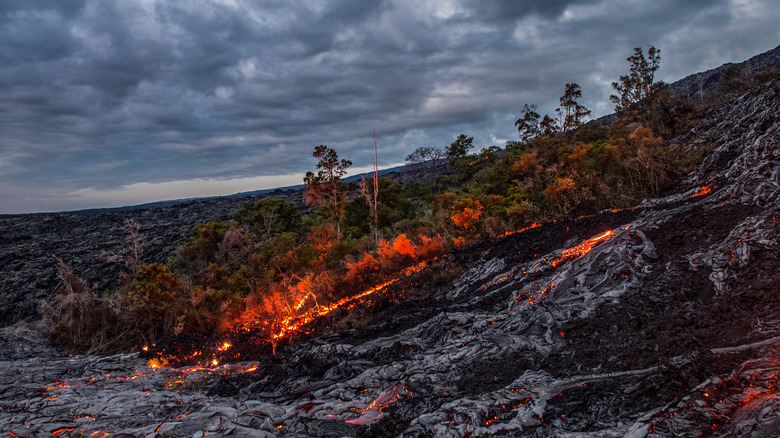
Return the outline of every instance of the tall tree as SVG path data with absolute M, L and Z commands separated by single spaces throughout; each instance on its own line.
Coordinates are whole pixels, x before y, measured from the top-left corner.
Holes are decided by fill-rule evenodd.
M 537 109 L 536 105 L 531 105 L 525 104 L 521 113 L 521 117 L 514 123 L 518 130 L 518 133 L 522 141 L 528 142 L 538 137 L 541 133 L 539 125 L 540 114 L 535 110 Z
M 562 130 L 564 133 L 569 132 L 577 128 L 583 124 L 586 118 L 590 115 L 591 111 L 584 106 L 579 104 L 577 100 L 581 98 L 582 94 L 581 87 L 576 83 L 565 84 L 565 90 L 564 94 L 560 99 L 562 119 Z
M 621 76 L 618 82 L 613 82 L 612 86 L 619 94 L 610 96 L 610 100 L 615 104 L 615 111 L 621 111 L 633 106 L 648 97 L 653 90 L 654 80 L 654 74 L 660 66 L 660 50 L 651 45 L 646 58 L 641 47 L 634 48 L 634 54 L 626 59 L 630 64 L 629 74 Z
M 414 168 L 420 168 L 422 167 L 433 168 L 437 167 L 443 163 L 443 159 L 447 156 L 445 151 L 441 148 L 429 147 L 419 147 L 406 157 L 406 164 Z
M 450 144 L 447 148 L 447 157 L 451 160 L 458 160 L 465 157 L 469 150 L 473 148 L 473 137 L 468 137 L 464 134 L 460 134 L 455 141 Z
M 317 168 L 320 169 L 316 174 L 311 171 L 307 172 L 304 178 L 304 200 L 310 208 L 323 207 L 335 225 L 338 239 L 342 236 L 340 226 L 344 216 L 344 206 L 347 195 L 347 187 L 342 183 L 341 178 L 346 175 L 348 168 L 352 165 L 351 161 L 344 159 L 340 160 L 336 151 L 323 144 L 314 148 L 313 157 L 318 158 Z

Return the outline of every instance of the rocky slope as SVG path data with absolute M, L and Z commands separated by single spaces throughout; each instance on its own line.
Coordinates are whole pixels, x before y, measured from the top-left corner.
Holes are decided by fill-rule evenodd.
M 710 92 L 716 88 L 724 71 L 734 63 L 727 63 L 718 67 L 689 76 L 670 84 L 670 88 L 679 95 L 688 97 L 694 100 L 698 100 L 701 96 L 703 90 L 705 97 Z M 742 69 L 751 73 L 755 74 L 765 68 L 772 68 L 780 70 L 780 45 L 778 47 L 753 57 L 738 64 Z
M 712 144 L 714 151 L 673 195 L 644 202 L 636 208 L 547 224 L 470 247 L 428 266 L 428 274 L 463 267 L 457 280 L 419 285 L 416 276 L 378 291 L 370 323 L 328 336 L 312 336 L 282 347 L 272 356 L 249 335 L 230 339 L 242 362 L 150 370 L 137 354 L 102 357 L 60 357 L 29 335 L 5 329 L 0 347 L 0 430 L 3 436 L 280 436 L 576 436 L 607 437 L 720 436 L 771 437 L 780 435 L 780 248 L 776 237 L 780 227 L 780 81 L 774 81 L 708 112 L 702 125 L 674 141 L 686 148 Z M 216 355 L 203 340 L 179 343 L 183 354 L 198 348 Z
M 0 327 L 36 317 L 37 301 L 53 296 L 61 285 L 57 275 L 55 257 L 62 259 L 93 291 L 101 292 L 115 288 L 117 276 L 123 267 L 122 261 L 103 263 L 101 253 L 121 254 L 128 246 L 127 233 L 123 227 L 125 219 L 132 219 L 140 225 L 140 234 L 144 249 L 143 263 L 166 263 L 173 252 L 184 243 L 194 225 L 214 220 L 228 220 L 245 202 L 258 199 L 263 196 L 250 196 L 243 198 L 220 198 L 182 203 L 163 207 L 134 209 L 111 209 L 99 211 L 0 216 Z M 274 191 L 264 196 L 282 197 L 303 206 L 301 191 Z

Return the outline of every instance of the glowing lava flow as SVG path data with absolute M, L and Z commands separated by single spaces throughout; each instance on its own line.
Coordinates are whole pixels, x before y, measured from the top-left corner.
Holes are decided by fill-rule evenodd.
M 387 287 L 403 278 L 420 271 L 426 267 L 428 263 L 424 261 L 404 270 L 402 275 L 375 286 L 356 295 L 346 297 L 327 306 L 316 306 L 301 315 L 288 316 L 280 321 L 281 327 L 278 332 L 271 336 L 275 339 L 280 339 L 291 333 L 296 332 L 302 327 L 320 317 L 324 316 L 341 307 L 372 294 Z
M 703 195 L 710 193 L 712 189 L 712 185 L 706 185 L 708 186 L 703 186 L 695 193 L 691 195 L 689 196 L 691 197 L 695 197 Z
M 571 248 L 567 249 L 562 252 L 561 256 L 552 261 L 552 266 L 554 267 L 566 260 L 580 257 L 588 252 L 597 244 L 609 237 L 615 234 L 614 231 L 609 230 L 597 236 L 587 240 L 580 244 Z
M 517 230 L 505 232 L 505 233 L 497 237 L 498 238 L 502 238 L 511 235 L 524 232 L 524 231 L 535 228 L 539 227 L 542 225 L 539 223 L 532 223 L 530 226 Z
M 388 407 L 404 395 L 414 396 L 414 395 L 403 386 L 397 385 L 390 390 L 382 394 L 369 404 L 366 408 L 361 411 L 360 417 L 345 421 L 348 423 L 365 425 L 377 422 L 382 418 L 382 410 Z

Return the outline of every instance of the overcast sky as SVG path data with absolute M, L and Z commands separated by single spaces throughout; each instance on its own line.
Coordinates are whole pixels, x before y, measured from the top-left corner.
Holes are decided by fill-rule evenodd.
M 775 0 L 510 0 L 420 0 L 258 1 L 228 0 L 1 0 L 0 5 L 0 213 L 56 211 L 135 204 L 157 200 L 224 194 L 302 183 L 302 173 L 314 168 L 313 147 L 325 143 L 363 169 L 371 164 L 372 131 L 376 129 L 381 167 L 397 165 L 418 146 L 447 146 L 461 132 L 473 137 L 478 149 L 518 138 L 514 124 L 524 103 L 537 104 L 542 113 L 553 111 L 566 83 L 577 82 L 583 89 L 582 103 L 599 116 L 612 112 L 610 83 L 628 70 L 626 59 L 636 46 L 661 48 L 662 61 L 657 77 L 668 82 L 728 62 L 738 62 L 780 45 L 780 11 Z

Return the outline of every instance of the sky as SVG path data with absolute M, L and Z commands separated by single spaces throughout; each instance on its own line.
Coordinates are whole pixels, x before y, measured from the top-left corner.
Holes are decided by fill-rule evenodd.
M 160 200 L 219 195 L 302 183 L 302 174 L 315 168 L 314 147 L 324 143 L 352 162 L 356 171 L 370 169 L 374 130 L 381 168 L 400 165 L 408 154 L 422 146 L 446 147 L 460 134 L 472 135 L 477 149 L 518 139 L 514 124 L 524 104 L 536 104 L 542 114 L 554 112 L 566 83 L 576 82 L 582 87 L 582 102 L 597 117 L 612 112 L 610 83 L 626 72 L 634 46 L 661 48 L 661 65 L 656 77 L 667 82 L 729 62 L 739 62 L 780 45 L 780 11 L 774 0 L 508 0 L 334 0 L 330 1 L 156 0 L 3 0 L 0 4 L 0 213 L 25 213 L 129 205 Z

